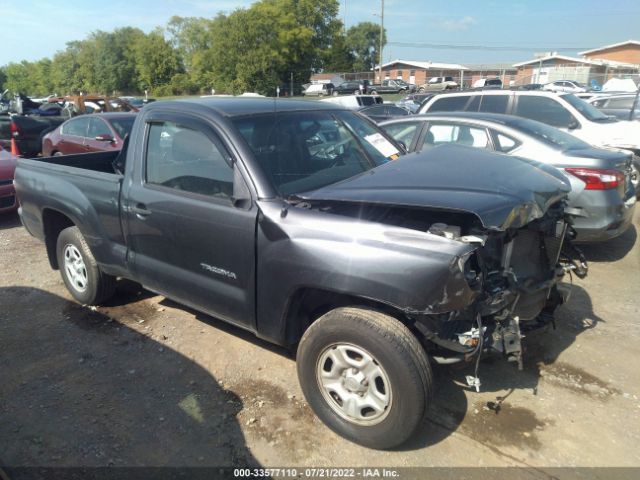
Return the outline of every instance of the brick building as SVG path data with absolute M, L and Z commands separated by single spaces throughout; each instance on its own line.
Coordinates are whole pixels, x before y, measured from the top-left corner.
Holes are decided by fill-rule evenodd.
M 617 62 L 629 64 L 634 64 L 640 66 L 640 41 L 634 40 L 629 40 L 627 41 L 605 46 L 590 50 L 581 52 L 579 54 L 590 60 L 601 60 Z
M 397 59 L 382 65 L 382 73 L 383 79 L 402 79 L 409 83 L 421 85 L 427 82 L 429 78 L 440 76 L 452 76 L 459 84 L 462 77 L 463 81 L 468 68 L 459 64 L 401 60 Z M 378 67 L 376 67 L 375 74 L 375 78 L 376 82 L 380 81 L 379 76 Z

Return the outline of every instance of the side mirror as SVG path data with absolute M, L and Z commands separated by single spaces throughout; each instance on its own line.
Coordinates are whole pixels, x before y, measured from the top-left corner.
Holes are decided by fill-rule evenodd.
M 233 169 L 233 196 L 231 200 L 234 207 L 245 210 L 249 210 L 252 204 L 250 191 L 243 178 L 236 164 L 234 162 Z
M 95 138 L 95 140 L 105 142 L 113 142 L 114 140 L 114 138 L 110 135 L 106 135 L 97 135 Z
M 581 128 L 580 127 L 580 123 L 574 118 L 572 118 L 568 124 L 567 127 L 569 130 L 573 130 Z

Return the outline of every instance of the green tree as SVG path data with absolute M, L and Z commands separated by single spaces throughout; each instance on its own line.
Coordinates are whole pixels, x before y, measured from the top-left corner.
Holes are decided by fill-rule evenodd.
M 181 72 L 181 64 L 176 51 L 173 47 L 164 37 L 163 33 L 160 29 L 156 29 L 138 41 L 136 45 L 136 69 L 138 86 L 140 90 L 150 89 L 151 90 L 156 89 L 161 86 L 169 86 L 173 76 Z
M 309 0 L 263 0 L 246 9 L 239 9 L 228 15 L 219 15 L 212 24 L 212 54 L 213 68 L 212 75 L 215 88 L 236 92 L 247 90 L 268 93 L 274 92 L 276 86 L 288 81 L 293 73 L 295 83 L 305 82 L 312 72 L 321 68 L 328 49 L 335 34 L 342 26 L 336 18 L 339 4 L 334 0 L 320 2 Z
M 330 72 L 349 72 L 354 71 L 354 64 L 355 58 L 350 48 L 348 46 L 345 37 L 341 32 L 334 37 L 331 47 L 325 50 L 325 56 L 323 64 L 323 70 Z
M 346 35 L 346 43 L 350 46 L 351 52 L 355 59 L 353 67 L 355 71 L 368 71 L 374 68 L 379 62 L 380 34 L 380 25 L 370 22 L 362 22 L 349 28 Z M 386 29 L 383 33 L 383 47 L 386 43 Z

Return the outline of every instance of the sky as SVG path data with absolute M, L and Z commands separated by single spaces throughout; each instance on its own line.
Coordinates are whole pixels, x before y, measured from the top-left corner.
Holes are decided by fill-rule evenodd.
M 640 40 L 640 2 L 636 0 L 555 0 L 517 1 L 459 0 L 446 2 L 425 0 L 385 0 L 384 19 L 388 43 L 383 52 L 384 63 L 396 59 L 456 63 L 513 63 L 531 59 L 535 53 L 554 51 L 576 57 L 577 52 L 630 39 Z M 64 49 L 66 42 L 83 39 L 94 30 L 108 31 L 125 26 L 132 26 L 148 31 L 165 24 L 172 15 L 213 17 L 220 12 L 229 13 L 238 7 L 247 7 L 253 2 L 249 0 L 111 0 L 107 2 L 94 0 L 0 0 L 3 23 L 0 35 L 0 64 L 51 57 L 56 51 Z M 347 28 L 363 21 L 380 22 L 381 0 L 340 0 L 340 18 L 344 20 Z

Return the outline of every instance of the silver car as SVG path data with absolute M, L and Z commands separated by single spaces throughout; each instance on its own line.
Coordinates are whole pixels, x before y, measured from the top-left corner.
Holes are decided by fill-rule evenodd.
M 379 124 L 387 133 L 404 145 L 409 152 L 414 152 L 448 143 L 453 143 L 491 150 L 551 165 L 564 172 L 572 185 L 569 203 L 577 215 L 574 225 L 579 242 L 592 242 L 608 240 L 624 233 L 631 223 L 636 201 L 635 191 L 632 182 L 632 156 L 628 152 L 596 148 L 571 135 L 539 122 L 514 116 L 487 113 L 453 112 L 449 113 L 419 115 L 386 121 Z

